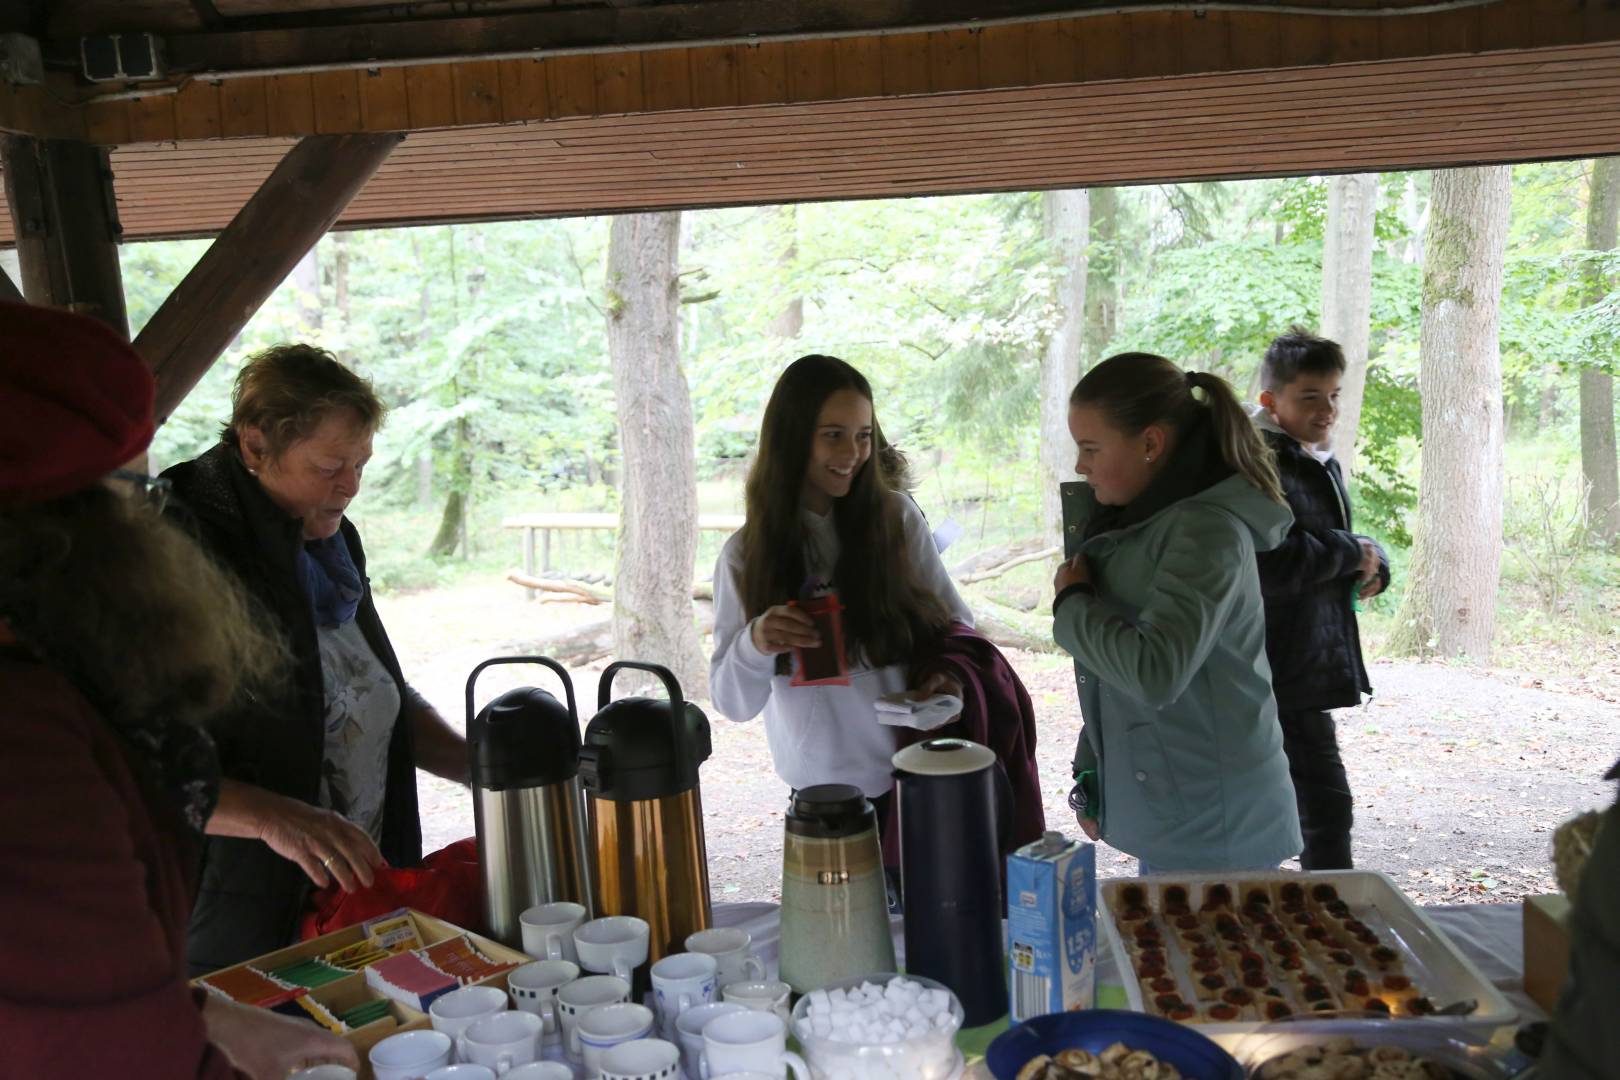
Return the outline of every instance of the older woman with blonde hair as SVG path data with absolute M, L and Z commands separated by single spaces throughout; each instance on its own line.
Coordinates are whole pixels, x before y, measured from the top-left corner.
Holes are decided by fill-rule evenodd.
M 197 851 L 218 795 L 219 765 L 202 721 L 274 681 L 287 658 L 279 640 L 254 617 L 252 600 L 184 534 L 158 515 L 162 483 L 118 467 L 141 453 L 152 436 L 153 378 L 128 344 L 95 320 L 21 304 L 0 305 L 0 577 L 0 924 L 0 1075 L 20 1077 L 139 1076 L 284 1078 L 293 1069 L 323 1061 L 357 1065 L 354 1047 L 312 1024 L 228 1001 L 187 985 L 185 943 Z
M 406 681 L 372 599 L 359 534 L 344 512 L 357 495 L 385 409 L 368 383 L 323 350 L 307 345 L 282 345 L 252 356 L 239 373 L 220 443 L 199 457 L 166 470 L 182 522 L 260 603 L 270 628 L 285 636 L 293 658 L 287 677 L 247 705 L 221 716 L 212 724 L 224 775 L 218 808 L 208 823 L 202 880 L 191 925 L 189 955 L 193 972 L 201 973 L 276 949 L 293 940 L 309 885 L 369 886 L 379 865 L 412 866 L 422 857 L 414 770 L 418 768 L 464 783 L 469 771 L 464 740 Z

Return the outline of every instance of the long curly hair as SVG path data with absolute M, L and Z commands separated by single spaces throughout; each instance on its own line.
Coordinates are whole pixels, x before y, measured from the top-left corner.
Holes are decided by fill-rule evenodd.
M 151 508 L 101 485 L 60 498 L 0 511 L 0 614 L 23 645 L 72 681 L 91 702 L 134 720 L 153 718 L 199 725 L 253 689 L 270 684 L 288 663 L 288 652 L 266 617 L 232 575 L 217 566 L 195 542 Z
M 921 645 L 949 625 L 950 614 L 940 599 L 922 587 L 908 558 L 896 492 L 902 491 L 904 459 L 884 438 L 874 410 L 871 455 L 854 475 L 848 494 L 835 500 L 833 510 L 840 551 L 833 578 L 844 610 L 843 632 L 847 655 L 875 668 L 911 660 Z M 743 566 L 740 591 L 750 620 L 772 606 L 797 599 L 807 575 L 799 510 L 817 422 L 826 399 L 842 390 L 855 391 L 871 403 L 872 388 L 858 369 L 835 357 L 813 354 L 796 359 L 779 377 L 765 411 L 755 458 L 746 482 L 746 519 L 742 531 Z

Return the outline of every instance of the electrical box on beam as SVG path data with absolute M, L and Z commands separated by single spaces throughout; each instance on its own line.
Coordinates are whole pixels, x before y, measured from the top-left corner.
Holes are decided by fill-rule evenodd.
M 165 74 L 161 39 L 152 33 L 139 32 L 92 36 L 81 38 L 81 58 L 84 77 L 91 81 L 136 81 L 160 78 Z

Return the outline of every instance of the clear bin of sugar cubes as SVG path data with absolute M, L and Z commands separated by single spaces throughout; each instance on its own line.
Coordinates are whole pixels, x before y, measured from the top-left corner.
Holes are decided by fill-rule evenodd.
M 960 1071 L 962 1060 L 954 1043 L 963 1021 L 963 1009 L 954 994 L 942 984 L 926 978 L 882 973 L 839 982 L 803 995 L 795 1007 L 791 1025 L 818 1080 L 948 1080 Z

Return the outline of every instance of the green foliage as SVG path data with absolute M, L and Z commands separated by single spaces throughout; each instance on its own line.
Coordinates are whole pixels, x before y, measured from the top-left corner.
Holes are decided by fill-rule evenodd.
M 1358 521 L 1403 548 L 1411 547 L 1410 515 L 1416 504 L 1417 490 L 1408 464 L 1421 440 L 1421 407 L 1415 377 L 1399 374 L 1383 364 L 1371 364 L 1368 371 L 1357 449 L 1358 460 L 1353 482 L 1353 497 Z

